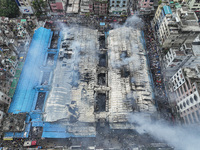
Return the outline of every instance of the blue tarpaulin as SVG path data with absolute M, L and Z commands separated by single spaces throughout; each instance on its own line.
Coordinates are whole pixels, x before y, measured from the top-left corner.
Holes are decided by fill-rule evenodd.
M 42 28 L 37 29 L 32 39 L 32 40 L 26 59 L 20 78 L 17 87 L 12 101 L 9 108 L 8 112 L 11 113 L 17 114 L 23 112 L 30 112 L 33 105 L 35 105 L 33 103 L 36 91 L 36 90 L 33 88 L 39 84 L 40 75 L 41 71 L 39 67 L 42 65 L 45 55 L 48 44 L 51 31 L 51 30 L 40 27 Z
M 159 71 L 158 69 L 157 73 L 161 73 L 160 69 Z

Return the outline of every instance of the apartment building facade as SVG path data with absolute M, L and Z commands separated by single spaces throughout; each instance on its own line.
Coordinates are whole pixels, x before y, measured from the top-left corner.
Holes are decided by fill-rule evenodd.
M 154 9 L 154 0 L 139 0 L 138 3 L 137 8 L 140 12 L 140 14 L 144 15 L 145 14 L 149 14 L 153 13 Z
M 172 10 L 171 7 L 167 5 L 161 5 L 156 12 L 154 19 L 154 26 L 159 42 L 162 47 L 162 48 L 179 47 L 185 42 L 190 43 L 197 37 L 200 32 L 200 28 L 198 23 L 198 19 L 195 13 L 194 12 L 189 10 L 185 7 L 180 6 L 178 7 L 174 6 Z
M 95 15 L 107 15 L 108 11 L 108 0 L 104 0 L 98 1 L 94 0 L 96 1 L 93 1 L 93 11 Z
M 51 15 L 57 15 L 64 16 L 65 14 L 66 8 L 67 0 L 49 0 L 48 3 L 49 1 L 49 5 L 50 7 L 52 12 Z
M 200 44 L 199 40 L 197 40 L 192 43 L 185 43 L 179 48 L 170 48 L 166 55 L 164 56 L 163 61 L 165 73 L 166 76 L 169 76 L 175 73 L 179 68 L 183 67 L 187 67 L 194 66 L 200 64 L 200 54 L 199 50 Z
M 200 11 L 200 0 L 188 0 L 187 3 L 190 9 L 194 11 Z
M 129 8 L 130 1 L 128 0 L 110 0 L 110 6 L 109 13 L 112 15 L 120 16 L 121 15 L 126 15 Z
M 21 13 L 24 14 L 34 14 L 34 10 L 32 6 L 31 7 L 31 2 L 34 0 L 15 0 L 19 8 Z
M 199 92 L 200 88 L 200 70 L 199 66 L 195 66 L 197 67 L 188 67 L 180 68 L 174 75 L 170 80 L 170 92 L 171 100 L 176 102 L 176 106 L 178 113 L 179 113 L 182 120 L 186 124 L 199 124 L 200 122 L 200 96 Z
M 66 10 L 66 14 L 78 14 L 79 12 L 79 10 L 80 0 L 68 0 Z

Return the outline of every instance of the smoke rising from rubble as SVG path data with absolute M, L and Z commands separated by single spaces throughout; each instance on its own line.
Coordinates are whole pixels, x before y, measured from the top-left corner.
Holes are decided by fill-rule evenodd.
M 76 27 L 74 27 L 72 25 L 69 27 L 67 27 L 62 24 L 62 32 L 63 30 L 64 39 L 70 38 L 69 37 L 71 34 L 74 38 L 71 43 L 69 49 L 72 49 L 72 59 L 67 60 L 69 61 L 73 61 L 72 64 L 74 68 L 73 75 L 73 81 L 76 85 L 79 80 L 79 71 L 78 73 L 79 68 L 79 64 L 81 60 L 81 57 L 83 57 L 89 60 L 90 60 L 91 57 L 98 59 L 97 52 L 94 53 L 89 51 L 92 49 L 88 48 L 87 51 L 84 51 L 84 47 L 82 47 L 81 42 L 84 42 L 79 40 L 81 39 L 77 39 L 77 31 L 80 32 L 81 32 L 82 28 L 86 28 L 78 25 L 76 25 Z M 88 39 L 86 36 L 87 46 L 88 47 L 95 47 L 95 39 Z
M 91 38 L 87 36 L 87 31 L 90 30 L 80 26 L 72 27 L 74 26 L 66 26 L 60 23 L 61 31 L 63 35 L 61 44 L 61 48 L 59 52 L 59 58 L 57 61 L 57 66 L 54 72 L 53 82 L 52 85 L 52 89 L 49 95 L 46 106 L 45 111 L 47 115 L 45 115 L 46 121 L 50 122 L 55 121 L 62 119 L 68 119 L 73 120 L 69 118 L 71 117 L 79 119 L 79 115 L 77 115 L 76 111 L 70 112 L 70 110 L 73 106 L 72 107 L 72 102 L 75 98 L 74 97 L 75 90 L 80 89 L 87 83 L 80 81 L 80 77 L 84 76 L 84 73 L 88 66 L 86 66 L 87 62 L 92 61 L 96 56 L 95 50 L 96 39 Z M 85 102 L 79 102 L 82 103 L 81 107 L 87 106 L 89 104 L 85 104 Z M 85 97 L 87 98 L 87 94 Z
M 140 61 L 139 50 L 142 49 L 138 44 L 133 41 L 131 41 L 129 40 L 131 35 L 130 34 L 130 33 L 132 29 L 134 30 L 141 29 L 143 27 L 144 23 L 143 24 L 142 19 L 135 15 L 132 16 L 127 18 L 126 22 L 122 25 L 115 23 L 110 24 L 114 27 L 114 30 L 118 30 L 116 32 L 121 35 L 121 39 L 126 39 L 130 44 L 131 48 L 131 52 L 130 56 L 126 57 L 125 54 L 123 54 L 119 57 L 122 59 L 118 60 L 115 60 L 115 58 L 112 59 L 112 57 L 114 56 L 110 55 L 112 60 L 114 61 L 111 61 L 112 67 L 117 68 L 119 68 L 126 65 L 131 64 L 129 63 L 134 62 L 133 65 L 133 66 L 135 66 L 130 69 L 136 70 L 141 66 L 141 62 L 138 62 L 139 59 Z M 126 32 L 126 34 L 123 33 Z
M 141 114 L 137 114 L 131 115 L 129 116 L 130 120 L 131 123 L 135 123 L 139 126 L 136 126 L 136 129 L 139 134 L 143 134 L 147 133 L 154 137 L 156 139 L 162 142 L 163 141 L 174 147 L 177 150 L 198 150 L 200 146 L 200 141 L 199 143 L 200 135 L 200 130 L 198 130 L 198 127 L 192 126 L 173 126 L 163 121 L 154 121 L 152 122 L 148 120 L 145 118 L 145 114 L 143 114 L 139 113 Z
M 141 29 L 144 25 L 144 24 L 141 18 L 140 18 L 136 15 L 132 15 L 134 16 L 131 16 L 127 18 L 125 23 L 122 25 L 121 25 L 117 23 L 111 23 L 111 25 L 114 29 L 118 28 L 129 27 L 136 29 Z
M 140 19 L 137 15 L 133 15 L 133 16 L 127 18 L 127 19 L 124 25 L 123 26 L 131 27 L 135 29 L 138 28 L 142 29 L 141 28 L 145 25 L 144 24 L 141 18 Z

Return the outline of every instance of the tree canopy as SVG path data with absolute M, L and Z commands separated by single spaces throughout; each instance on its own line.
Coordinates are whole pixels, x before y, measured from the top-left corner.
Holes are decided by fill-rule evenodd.
M 11 18 L 17 17 L 19 14 L 19 9 L 17 5 L 14 0 L 0 0 L 0 16 L 3 16 Z
M 42 0 L 36 0 L 32 2 L 32 5 L 36 12 L 35 13 L 36 16 L 39 17 L 41 16 L 39 15 L 42 15 L 44 13 L 42 9 L 45 9 L 46 7 L 46 3 Z

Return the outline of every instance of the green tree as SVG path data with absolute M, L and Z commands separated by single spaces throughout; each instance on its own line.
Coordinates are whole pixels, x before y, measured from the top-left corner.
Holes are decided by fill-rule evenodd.
M 19 14 L 19 9 L 16 3 L 14 2 L 16 1 L 10 0 L 0 0 L 0 16 L 3 16 L 11 18 L 17 17 Z
M 46 3 L 42 0 L 36 0 L 32 2 L 32 5 L 35 10 L 35 14 L 38 18 L 39 17 L 43 14 L 43 9 L 47 8 L 46 7 Z
M 90 12 L 88 12 L 84 14 L 86 15 L 84 16 L 89 17 L 90 16 Z
M 16 56 L 11 56 L 11 58 L 10 59 L 14 61 L 16 60 Z
M 158 2 L 159 6 L 162 2 L 162 0 L 161 0 Z

